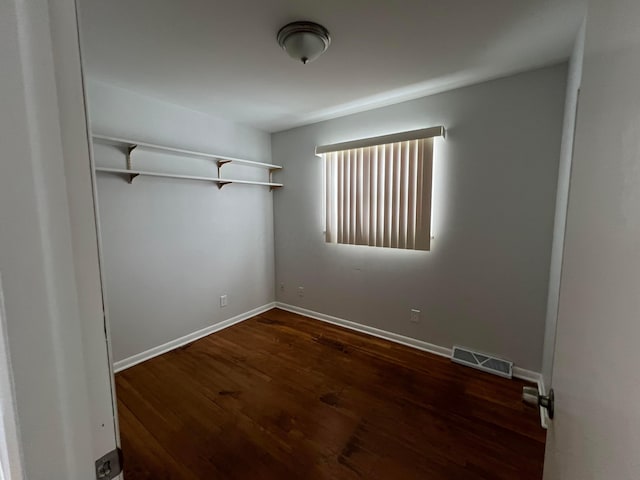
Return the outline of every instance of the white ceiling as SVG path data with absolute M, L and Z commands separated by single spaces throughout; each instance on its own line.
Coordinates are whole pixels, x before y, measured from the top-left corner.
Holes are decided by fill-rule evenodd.
M 396 102 L 557 62 L 567 58 L 584 12 L 584 0 L 191 0 L 79 0 L 84 56 L 88 74 L 98 80 L 189 108 L 253 126 L 271 132 Z M 310 20 L 323 24 L 331 32 L 332 42 L 328 52 L 307 66 L 296 63 L 276 44 L 276 33 L 281 26 L 293 20 Z

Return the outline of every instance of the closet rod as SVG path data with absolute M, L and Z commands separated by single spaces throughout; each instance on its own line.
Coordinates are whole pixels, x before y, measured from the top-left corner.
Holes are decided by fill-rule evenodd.
M 234 183 L 252 185 L 268 186 L 272 189 L 282 187 L 282 183 L 267 182 L 213 177 L 197 176 L 156 172 L 146 171 L 131 169 L 126 169 L 102 167 L 97 167 L 94 169 L 99 172 L 118 174 L 133 176 L 149 176 L 167 178 L 172 178 L 186 180 L 191 180 L 204 181 L 216 183 L 222 186 L 226 184 Z

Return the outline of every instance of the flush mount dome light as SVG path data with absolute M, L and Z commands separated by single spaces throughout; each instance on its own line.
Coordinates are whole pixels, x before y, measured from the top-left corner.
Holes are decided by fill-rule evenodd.
M 324 52 L 330 44 L 331 40 L 328 30 L 324 27 L 316 23 L 304 21 L 297 21 L 288 24 L 281 28 L 277 35 L 277 39 L 280 46 L 294 59 L 306 64 L 314 60 Z

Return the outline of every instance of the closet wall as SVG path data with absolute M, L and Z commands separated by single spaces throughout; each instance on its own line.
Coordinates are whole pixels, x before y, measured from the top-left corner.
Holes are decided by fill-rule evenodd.
M 100 173 L 96 175 L 106 283 L 107 305 L 111 325 L 113 358 L 117 362 L 269 303 L 274 299 L 273 193 L 261 186 L 233 184 L 220 189 L 212 183 L 137 176 L 131 185 L 122 176 Z M 270 135 L 261 131 L 180 107 L 90 79 L 88 89 L 91 128 L 93 133 L 271 163 Z M 139 151 L 132 155 L 134 167 L 149 170 L 216 177 L 214 161 Z M 97 166 L 125 168 L 126 157 L 123 150 L 113 146 L 94 144 L 94 158 Z M 265 170 L 227 164 L 224 175 L 265 181 L 267 174 Z M 220 295 L 227 295 L 229 305 L 220 308 Z

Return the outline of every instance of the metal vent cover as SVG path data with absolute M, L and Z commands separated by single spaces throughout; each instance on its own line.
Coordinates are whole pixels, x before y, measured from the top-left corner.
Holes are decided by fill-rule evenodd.
M 474 368 L 506 378 L 512 378 L 513 362 L 507 361 L 490 355 L 472 351 L 470 349 L 458 346 L 454 346 L 451 358 L 453 362 Z

